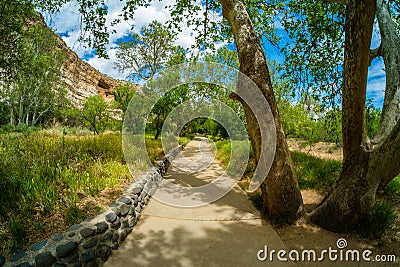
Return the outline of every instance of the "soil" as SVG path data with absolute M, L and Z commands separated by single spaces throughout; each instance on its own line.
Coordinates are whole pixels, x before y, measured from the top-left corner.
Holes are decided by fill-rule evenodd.
M 400 262 L 400 193 L 389 200 L 395 205 L 398 214 L 397 219 L 392 228 L 388 230 L 384 237 L 378 240 L 367 239 L 355 234 L 341 234 L 330 232 L 308 222 L 304 220 L 300 220 L 293 225 L 279 227 L 275 227 L 275 231 L 278 233 L 285 245 L 287 250 L 295 249 L 300 251 L 304 249 L 314 249 L 318 251 L 331 247 L 335 250 L 337 240 L 341 238 L 347 239 L 348 249 L 358 249 L 362 250 L 369 249 L 373 251 L 373 255 L 396 255 L 397 262 L 393 264 L 374 263 L 369 266 L 399 266 Z M 334 144 L 321 142 L 313 144 L 309 144 L 304 141 L 289 140 L 288 143 L 290 150 L 304 152 L 323 159 L 338 160 L 342 160 L 342 148 Z M 88 216 L 96 214 L 99 209 L 106 208 L 108 204 L 120 196 L 125 186 L 125 183 L 116 189 L 106 189 L 99 193 L 95 198 L 87 195 L 81 195 L 81 199 L 77 204 Z M 65 221 L 64 216 L 60 213 L 56 213 L 52 216 L 47 218 L 42 218 L 38 217 L 37 220 L 46 220 L 47 230 L 34 236 L 27 232 L 29 239 L 25 248 L 26 249 L 37 242 L 47 238 L 53 234 L 66 230 L 70 225 Z M 324 197 L 321 193 L 314 190 L 302 190 L 303 200 L 307 211 L 311 211 L 321 202 Z M 300 262 L 297 266 L 365 266 L 364 264 L 339 262 L 335 264 L 332 262 Z M 5 251 L 1 251 L 6 257 L 11 256 Z
M 387 232 L 385 236 L 378 240 L 373 240 L 362 237 L 356 234 L 344 234 L 334 233 L 323 229 L 313 224 L 300 220 L 293 225 L 279 227 L 275 227 L 275 229 L 285 245 L 288 251 L 293 250 L 301 251 L 307 249 L 312 249 L 319 251 L 330 248 L 337 249 L 336 243 L 339 239 L 344 238 L 348 244 L 346 248 L 352 250 L 357 249 L 361 252 L 368 249 L 373 252 L 372 256 L 379 255 L 396 255 L 397 262 L 392 264 L 388 263 L 373 263 L 373 266 L 399 266 L 400 262 L 400 216 L 398 215 L 397 220 L 393 227 Z M 302 190 L 303 200 L 307 210 L 310 211 L 318 205 L 323 198 L 323 196 L 312 190 Z M 366 266 L 361 262 L 356 263 L 346 262 L 300 262 L 297 266 Z M 399 205 L 398 208 L 398 214 L 400 214 Z
M 30 227 L 28 228 L 26 233 L 27 239 L 22 249 L 27 250 L 33 245 L 43 240 L 47 239 L 53 235 L 67 230 L 72 224 L 67 222 L 65 218 L 65 212 L 57 211 L 52 214 L 53 215 L 43 216 L 39 211 L 34 219 L 37 222 L 41 221 L 40 226 L 44 228 L 41 231 L 37 229 L 33 230 L 35 222 L 30 223 Z M 121 184 L 117 187 L 113 189 L 107 188 L 101 191 L 94 197 L 87 194 L 79 193 L 78 194 L 80 198 L 75 205 L 82 211 L 82 220 L 87 217 L 96 215 L 100 210 L 107 209 L 109 204 L 116 200 L 121 196 L 126 185 L 128 185 L 130 181 L 126 180 L 121 180 Z M 2 246 L 0 250 L 0 255 L 2 255 L 9 259 L 13 252 Z M 7 225 L 0 225 L 0 231 L 7 232 Z
M 368 249 L 373 252 L 372 256 L 379 255 L 396 255 L 396 263 L 372 263 L 368 266 L 399 266 L 400 262 L 400 193 L 390 198 L 390 201 L 395 207 L 397 211 L 397 219 L 393 226 L 382 238 L 374 240 L 368 239 L 356 234 L 340 234 L 331 232 L 323 229 L 302 219 L 301 219 L 293 225 L 278 227 L 275 228 L 288 250 L 297 249 L 295 250 L 313 249 L 319 251 L 330 248 L 337 249 L 336 242 L 341 238 L 347 239 L 347 249 L 358 249 L 361 251 Z M 334 144 L 325 143 L 307 144 L 303 141 L 289 140 L 288 144 L 291 150 L 304 152 L 323 159 L 342 160 L 342 149 Z M 321 193 L 314 190 L 301 190 L 305 207 L 308 212 L 313 210 L 320 203 L 324 197 Z M 366 266 L 366 262 L 339 262 L 335 263 L 331 262 L 300 262 L 297 266 Z
M 290 151 L 297 151 L 310 154 L 311 155 L 322 159 L 335 160 L 341 161 L 343 158 L 343 148 L 339 145 L 332 143 L 323 142 L 311 143 L 307 141 L 290 139 L 287 141 Z

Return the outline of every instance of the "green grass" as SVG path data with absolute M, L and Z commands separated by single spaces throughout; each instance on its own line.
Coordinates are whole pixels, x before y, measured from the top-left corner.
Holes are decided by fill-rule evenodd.
M 65 212 L 65 219 L 67 223 L 73 225 L 73 224 L 77 224 L 86 218 L 86 215 L 82 209 L 75 205 L 70 205 Z
M 64 220 L 70 224 L 76 223 L 86 216 L 76 205 L 82 195 L 87 196 L 94 196 L 106 188 L 114 189 L 131 180 L 131 176 L 125 162 L 124 155 L 122 151 L 122 138 L 120 133 L 111 133 L 107 134 L 75 136 L 63 134 L 57 131 L 42 131 L 40 132 L 28 132 L 0 134 L 0 254 L 25 246 L 31 235 L 36 235 L 52 226 L 46 226 L 46 222 L 41 222 L 40 218 L 49 218 L 56 213 L 64 215 Z M 160 157 L 161 143 L 157 140 L 148 139 L 146 142 L 150 155 L 156 159 Z
M 341 161 L 328 160 L 320 159 L 302 152 L 291 152 L 292 159 L 295 169 L 300 189 L 314 189 L 322 191 L 326 191 L 332 185 L 339 175 L 341 170 Z
M 191 141 L 195 136 L 194 134 L 188 134 L 188 135 L 180 137 L 179 136 L 179 140 L 178 141 L 180 145 L 185 145 Z
M 301 189 L 313 189 L 325 191 L 331 186 L 340 173 L 341 167 L 341 162 L 339 161 L 320 159 L 301 152 L 291 152 L 292 159 L 296 172 L 299 185 Z M 225 167 L 229 164 L 231 153 L 231 145 L 230 140 L 216 141 L 216 156 L 221 161 L 223 166 Z M 253 172 L 255 167 L 252 161 L 253 154 L 250 150 L 250 161 L 246 169 L 245 175 Z
M 251 174 L 254 170 L 254 166 L 252 158 L 253 154 L 251 147 L 248 141 L 235 141 L 231 142 L 231 140 L 223 140 L 215 142 L 216 152 L 216 156 L 220 162 L 223 168 L 227 170 L 227 173 L 233 177 L 237 177 L 241 174 L 241 170 L 245 168 L 244 175 Z M 232 159 L 231 154 L 232 146 L 234 146 L 235 151 Z M 249 160 L 246 166 L 243 165 L 246 163 L 247 155 Z
M 296 172 L 299 185 L 301 189 L 317 189 L 315 190 L 326 192 L 340 174 L 341 166 L 341 162 L 332 160 L 325 160 L 317 158 L 301 152 L 291 152 L 292 159 Z M 231 145 L 230 140 L 222 140 L 216 142 L 216 156 L 219 160 L 225 169 L 229 163 L 231 154 Z M 250 180 L 255 169 L 255 164 L 252 151 L 250 151 L 250 158 L 242 179 L 238 184 L 245 190 L 249 187 Z M 261 191 L 259 190 L 253 193 L 249 193 L 249 197 L 257 208 L 262 209 L 262 204 Z
M 164 156 L 164 152 L 162 146 L 161 139 L 154 139 L 154 137 L 146 136 L 146 149 L 149 157 L 152 162 L 153 162 L 163 157 Z
M 231 155 L 231 144 L 230 140 L 221 140 L 223 141 L 219 141 L 215 142 L 216 152 L 216 156 L 220 161 L 221 162 L 223 167 L 226 168 L 226 167 L 229 163 Z
M 400 176 L 397 176 L 389 183 L 385 190 L 385 194 L 389 195 L 393 195 L 395 193 L 399 193 L 400 191 Z
M 391 228 L 395 221 L 397 216 L 396 212 L 393 206 L 387 202 L 383 200 L 378 200 L 375 204 L 365 223 L 364 228 L 364 234 L 369 237 L 376 238 L 381 238 L 385 234 L 387 230 Z

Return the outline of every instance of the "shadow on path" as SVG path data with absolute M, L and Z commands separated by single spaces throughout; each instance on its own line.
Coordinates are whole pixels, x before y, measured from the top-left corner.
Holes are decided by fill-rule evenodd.
M 278 266 L 285 265 L 296 266 L 292 263 L 286 263 L 280 262 L 275 258 L 274 262 L 262 262 L 257 259 L 257 252 L 267 245 L 269 249 L 284 249 L 284 245 L 272 227 L 262 220 L 258 211 L 254 207 L 243 190 L 237 186 L 222 198 L 205 206 L 194 208 L 183 208 L 170 206 L 153 199 L 149 203 L 145 209 L 138 224 L 120 247 L 104 266 L 218 266 Z M 209 183 L 222 173 L 221 167 L 214 160 L 204 169 L 195 173 L 184 172 L 172 166 L 164 178 L 173 183 L 188 187 L 194 187 Z M 182 154 L 188 159 L 201 158 L 198 147 L 203 140 L 197 138 L 188 144 Z M 211 153 L 209 146 L 204 152 Z

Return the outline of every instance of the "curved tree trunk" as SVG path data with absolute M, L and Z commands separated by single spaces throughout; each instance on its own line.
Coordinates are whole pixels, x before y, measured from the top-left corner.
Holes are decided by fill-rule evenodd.
M 377 11 L 376 13 L 380 30 L 382 43 L 381 46 L 382 54 L 384 59 L 386 76 L 386 85 L 384 102 L 381 119 L 377 133 L 374 139 L 375 143 L 380 144 L 388 136 L 395 126 L 400 117 L 400 49 L 399 51 L 400 44 L 400 40 L 396 33 L 392 20 L 390 16 L 387 4 L 382 0 L 377 0 Z
M 385 140 L 390 139 L 389 136 L 395 130 L 400 118 L 400 49 L 399 51 L 400 43 L 400 39 L 396 32 L 393 22 L 390 16 L 387 4 L 384 0 L 377 0 L 377 10 L 376 14 L 378 19 L 382 42 L 381 46 L 382 48 L 382 54 L 384 59 L 386 76 L 386 85 L 383 109 L 378 131 L 374 139 L 375 143 L 380 146 Z M 388 184 L 398 173 L 393 174 L 395 175 L 385 175 L 380 182 L 380 188 L 384 189 Z M 390 166 L 386 166 L 385 170 L 392 169 L 395 167 L 395 163 Z M 390 158 L 388 162 L 393 162 Z
M 375 202 L 376 193 L 381 180 L 394 175 L 398 172 L 400 163 L 393 164 L 393 160 L 399 162 L 399 156 L 398 147 L 400 125 L 398 125 L 391 130 L 389 136 L 381 146 L 375 148 L 369 147 L 366 141 L 365 120 L 365 113 L 366 87 L 368 72 L 370 45 L 376 5 L 376 0 L 352 0 L 347 4 L 346 19 L 345 54 L 343 92 L 343 143 L 344 157 L 341 175 L 328 196 L 320 206 L 310 214 L 311 221 L 329 230 L 340 232 L 346 232 L 353 229 L 368 216 Z
M 240 71 L 250 77 L 255 84 L 259 87 L 269 104 L 273 114 L 276 128 L 276 154 L 270 171 L 261 187 L 264 207 L 267 214 L 272 218 L 292 222 L 303 214 L 303 203 L 299 187 L 294 172 L 284 132 L 281 123 L 277 107 L 269 73 L 264 53 L 261 47 L 259 39 L 254 30 L 244 4 L 241 0 L 219 0 L 223 7 L 223 15 L 230 25 L 233 32 L 238 53 L 240 65 Z M 242 101 L 245 111 L 251 142 L 254 150 L 256 162 L 260 159 L 261 149 L 261 135 L 258 123 L 250 108 Z

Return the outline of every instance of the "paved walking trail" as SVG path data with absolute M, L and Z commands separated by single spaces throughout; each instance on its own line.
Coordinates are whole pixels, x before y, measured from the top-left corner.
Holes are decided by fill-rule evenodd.
M 222 198 L 205 206 L 194 208 L 182 208 L 170 206 L 152 198 L 145 209 L 139 222 L 121 246 L 105 264 L 105 266 L 122 266 L 126 267 L 135 266 L 271 266 L 295 265 L 280 262 L 275 258 L 274 262 L 262 262 L 257 259 L 257 253 L 267 245 L 269 250 L 273 249 L 277 251 L 284 248 L 282 241 L 270 225 L 260 219 L 260 215 L 249 200 L 245 192 L 236 185 L 235 188 Z M 195 173 L 183 172 L 172 165 L 165 177 L 170 182 L 184 186 L 193 187 L 208 183 L 220 175 L 223 171 L 216 161 L 212 161 L 205 170 Z M 197 137 L 182 150 L 182 155 L 187 159 L 201 161 L 201 154 L 211 154 L 210 145 L 205 138 Z M 182 157 L 178 157 L 173 161 L 181 161 Z M 201 147 L 203 153 L 199 152 Z

